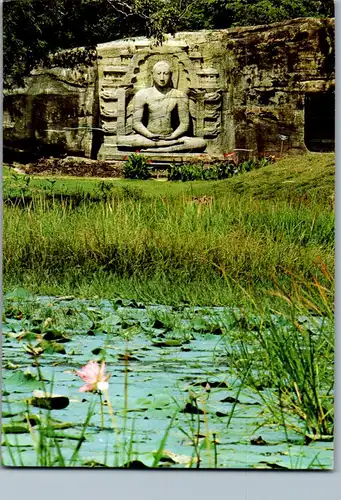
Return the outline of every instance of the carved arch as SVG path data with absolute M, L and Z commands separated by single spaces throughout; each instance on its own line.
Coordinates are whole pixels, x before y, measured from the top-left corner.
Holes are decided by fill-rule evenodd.
M 138 75 L 141 74 L 141 67 L 146 63 L 149 58 L 155 59 L 155 61 L 165 59 L 176 58 L 181 66 L 188 82 L 187 89 L 191 87 L 197 87 L 198 84 L 196 70 L 191 60 L 186 52 L 182 51 L 173 51 L 161 51 L 157 53 L 145 52 L 137 54 L 133 57 L 133 63 L 125 75 L 122 82 L 123 85 L 128 85 L 132 84 L 135 85 L 138 79 Z
M 153 65 L 159 60 L 167 60 L 172 67 L 171 59 L 177 59 L 178 67 L 173 73 L 173 79 L 174 87 L 180 89 L 189 94 L 189 89 L 197 86 L 198 82 L 197 74 L 193 64 L 186 52 L 178 50 L 177 51 L 171 50 L 169 51 L 151 52 L 136 54 L 133 58 L 133 63 L 123 78 L 122 85 L 131 86 L 135 87 L 139 79 L 139 75 L 148 75 L 148 83 L 145 79 L 141 78 L 140 79 L 143 83 L 140 88 L 144 88 L 152 85 L 152 81 L 149 81 L 151 73 L 151 68 L 147 66 L 147 62 L 150 57 L 153 61 Z M 130 134 L 132 131 L 132 115 L 133 111 L 132 106 L 132 98 L 135 93 L 135 89 L 127 100 L 126 115 L 126 134 Z M 195 121 L 195 108 L 190 101 L 190 112 L 191 116 Z M 181 74 L 184 75 L 182 81 L 186 82 L 185 86 L 181 85 L 179 88 L 179 82 L 181 83 Z M 142 74 L 143 66 L 147 67 Z M 177 82 L 174 82 L 174 75 L 177 80 Z

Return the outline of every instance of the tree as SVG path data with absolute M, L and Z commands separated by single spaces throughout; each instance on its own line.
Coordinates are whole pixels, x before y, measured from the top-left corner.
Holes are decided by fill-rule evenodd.
M 205 28 L 218 29 L 240 26 L 267 24 L 280 21 L 301 17 L 334 17 L 334 4 L 333 0 L 326 0 L 322 1 L 316 0 L 198 0 L 195 2 L 187 1 L 186 11 L 182 17 L 182 29 L 201 29 Z M 175 3 L 181 3 L 184 7 L 184 2 L 179 2 L 175 0 Z
M 94 48 L 96 44 L 125 37 L 138 36 L 154 37 L 156 43 L 162 43 L 164 33 L 173 33 L 184 30 L 227 28 L 232 26 L 265 24 L 297 17 L 332 17 L 334 13 L 334 2 L 330 0 L 319 1 L 315 0 L 16 0 L 3 3 L 3 33 L 4 86 L 17 86 L 23 83 L 23 79 L 36 66 L 51 63 L 50 55 L 64 49 L 84 47 L 84 50 L 64 54 L 58 58 L 58 64 L 73 65 L 83 62 L 90 63 L 94 56 Z
M 131 36 L 142 35 L 151 36 L 153 32 L 153 18 L 164 4 L 163 0 L 136 0 L 132 2 L 120 0 L 16 0 L 3 3 L 3 46 L 4 80 L 4 86 L 21 85 L 25 76 L 36 66 L 50 63 L 50 55 L 60 50 L 85 46 L 85 50 L 70 55 L 71 59 L 65 54 L 65 65 L 91 61 L 92 50 L 96 44 L 110 40 Z
M 234 17 L 233 26 L 244 25 L 248 25 L 267 24 L 282 21 L 289 19 L 304 17 L 333 17 L 334 13 L 334 2 L 329 1 L 325 2 L 313 0 L 235 0 L 226 2 L 226 8 Z

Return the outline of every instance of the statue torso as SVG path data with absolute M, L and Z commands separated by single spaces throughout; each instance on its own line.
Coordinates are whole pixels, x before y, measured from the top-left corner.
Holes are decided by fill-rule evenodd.
M 165 135 L 172 133 L 171 120 L 171 114 L 178 104 L 179 99 L 183 98 L 187 99 L 186 94 L 176 89 L 171 88 L 168 92 L 162 93 L 158 91 L 154 86 L 140 91 L 137 93 L 138 101 L 143 105 L 147 106 L 148 112 L 148 123 L 147 128 L 153 133 Z

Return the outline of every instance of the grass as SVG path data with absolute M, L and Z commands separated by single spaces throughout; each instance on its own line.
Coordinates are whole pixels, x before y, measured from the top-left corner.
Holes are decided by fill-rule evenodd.
M 316 259 L 323 261 L 332 275 L 334 265 L 333 154 L 317 154 L 282 160 L 276 164 L 223 181 L 182 183 L 147 181 L 107 181 L 72 179 L 42 179 L 13 175 L 6 169 L 4 179 L 4 235 L 3 265 L 5 290 L 18 286 L 24 286 L 34 293 L 47 294 L 69 293 L 84 296 L 119 296 L 165 303 L 189 302 L 195 304 L 232 304 L 247 293 L 262 300 L 264 293 L 272 289 L 276 280 L 290 294 L 292 285 L 288 272 L 301 273 L 306 280 L 313 280 L 316 275 Z
M 183 195 L 212 195 L 223 198 L 227 194 L 242 194 L 263 199 L 279 199 L 290 200 L 296 197 L 305 196 L 309 199 L 314 196 L 321 200 L 330 198 L 334 192 L 335 155 L 331 153 L 312 153 L 298 156 L 285 158 L 274 164 L 222 181 L 195 181 L 186 183 L 176 182 L 141 181 L 121 179 L 106 179 L 101 181 L 97 178 L 45 176 L 41 175 L 30 178 L 29 188 L 30 194 L 39 193 L 48 194 L 50 190 L 56 195 L 95 194 L 101 191 L 99 187 L 101 183 L 118 191 L 131 188 L 135 191 L 142 190 L 143 196 L 154 196 L 175 197 Z M 18 183 L 24 185 L 26 176 L 18 174 L 10 167 L 5 165 L 3 169 L 4 185 L 4 194 L 14 188 L 18 188 Z M 17 178 L 13 178 L 13 173 Z
M 258 308 L 258 316 L 243 315 L 239 319 L 237 328 L 229 332 L 228 343 L 234 347 L 234 355 L 228 361 L 242 376 L 246 367 L 251 367 L 245 383 L 258 391 L 273 420 L 304 435 L 308 442 L 334 435 L 334 396 L 333 392 L 334 382 L 334 326 L 332 301 L 333 291 L 331 286 L 322 286 L 317 278 L 314 283 L 307 282 L 300 276 L 291 276 L 296 286 L 296 292 L 289 296 L 284 292 L 277 292 L 278 296 L 290 306 L 287 312 L 270 310 L 265 308 L 262 313 Z M 332 277 L 321 263 L 320 272 L 326 279 L 326 283 L 332 284 Z M 294 414 L 304 424 L 299 426 L 291 420 Z

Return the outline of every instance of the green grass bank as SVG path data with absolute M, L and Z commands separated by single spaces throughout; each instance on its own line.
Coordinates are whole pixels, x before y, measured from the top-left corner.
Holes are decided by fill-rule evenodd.
M 184 302 L 203 305 L 227 305 L 253 300 L 261 302 L 279 300 L 271 294 L 275 290 L 283 296 L 303 295 L 312 283 L 332 291 L 334 266 L 334 173 L 335 159 L 333 154 L 309 154 L 280 160 L 275 164 L 222 181 L 171 182 L 85 179 L 80 178 L 30 177 L 18 174 L 5 167 L 3 184 L 4 214 L 3 270 L 5 291 L 22 286 L 37 294 L 73 294 L 77 296 L 128 297 L 143 301 L 176 304 Z

